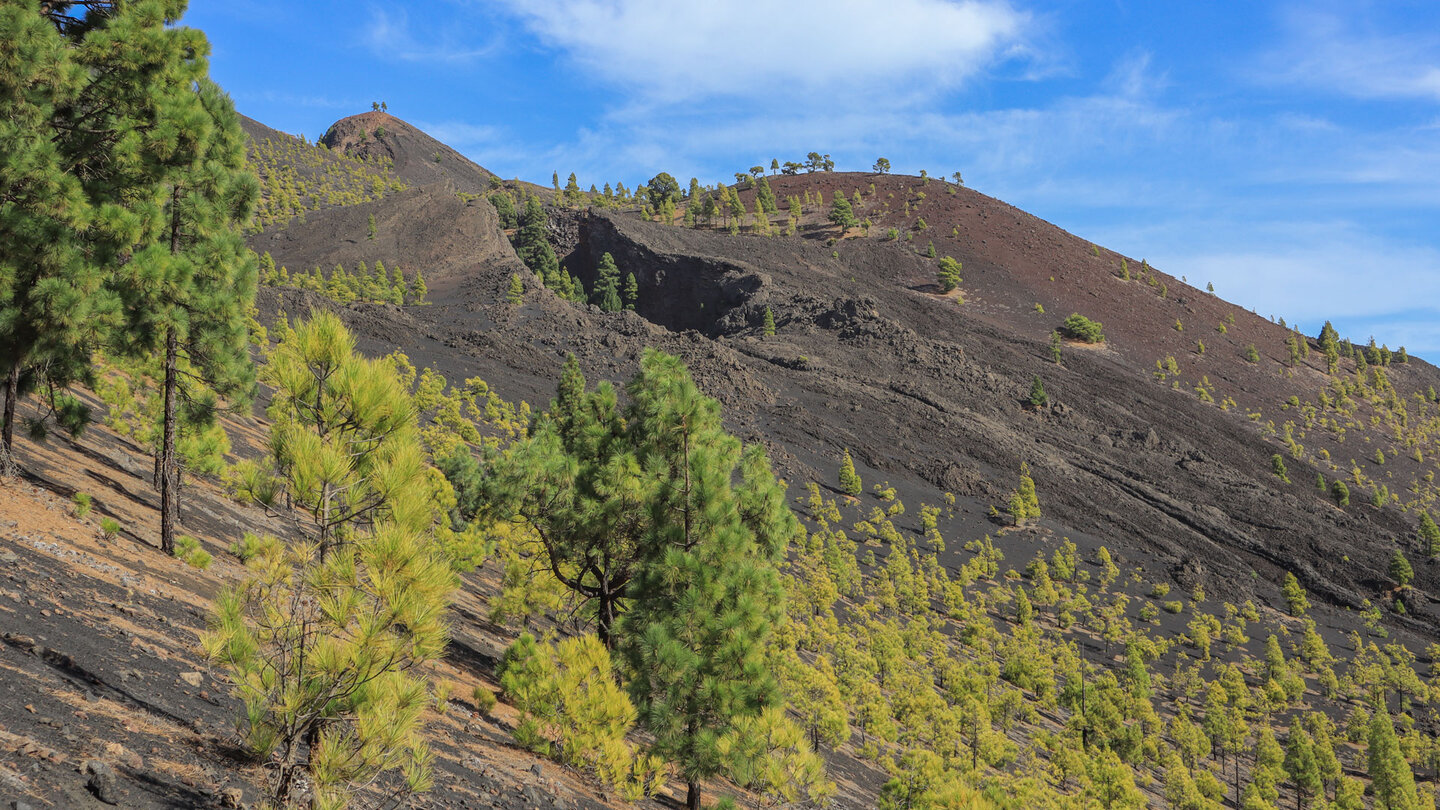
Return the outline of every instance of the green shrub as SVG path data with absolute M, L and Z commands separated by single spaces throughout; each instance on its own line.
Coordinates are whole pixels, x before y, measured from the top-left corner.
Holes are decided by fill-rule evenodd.
M 593 771 L 603 782 L 619 790 L 630 802 L 654 793 L 664 785 L 665 760 L 629 744 L 625 739 L 638 717 L 632 703 L 615 682 L 608 652 L 595 636 L 572 637 L 554 644 L 538 642 L 528 632 L 510 646 L 503 657 L 500 684 L 521 716 L 513 732 L 516 742 L 542 755 L 555 756 L 569 766 Z
M 1090 319 L 1076 312 L 1065 319 L 1060 331 L 1066 336 L 1074 340 L 1092 344 L 1104 341 L 1101 323 Z
M 1348 487 L 1343 480 L 1336 479 L 1332 485 L 1332 494 L 1338 506 L 1348 506 L 1350 501 L 1350 495 Z
M 1167 613 L 1174 614 L 1179 614 L 1183 609 L 1183 602 L 1179 600 L 1172 600 L 1164 603 L 1163 608 Z
M 183 535 L 176 538 L 174 556 L 199 570 L 207 570 L 213 560 L 212 556 L 202 548 L 199 542 L 196 538 L 187 535 Z
M 447 680 L 441 680 L 434 683 L 432 693 L 433 703 L 435 711 L 440 715 L 444 715 L 448 713 L 449 703 L 454 687 L 454 682 Z
M 121 532 L 121 524 L 116 520 L 108 517 L 101 520 L 101 529 L 102 533 L 106 539 L 114 539 Z
M 84 518 L 92 508 L 92 498 L 89 494 L 81 492 L 76 492 L 72 497 L 75 507 L 75 514 L 77 518 Z
M 250 532 L 246 532 L 241 539 L 231 543 L 228 551 L 242 562 L 247 562 L 261 551 L 263 542 L 261 538 Z
M 1163 598 L 1169 594 L 1171 587 L 1168 583 L 1155 583 L 1150 592 L 1150 597 L 1158 599 Z
M 473 693 L 474 703 L 478 712 L 483 715 L 489 716 L 497 703 L 497 698 L 494 692 L 489 688 L 483 684 L 479 684 L 475 688 Z
M 1038 408 L 1048 406 L 1048 396 L 1044 388 L 1042 380 L 1038 375 L 1034 375 L 1028 399 L 1031 406 Z

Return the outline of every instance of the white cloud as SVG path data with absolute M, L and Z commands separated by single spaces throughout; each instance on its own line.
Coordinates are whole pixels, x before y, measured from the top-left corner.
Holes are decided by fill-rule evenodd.
M 1367 339 L 1371 334 L 1392 347 L 1403 345 L 1433 358 L 1440 350 L 1440 328 L 1421 328 L 1426 319 L 1440 325 L 1440 248 L 1380 233 L 1365 225 L 1345 220 L 1283 221 L 1242 216 L 1185 217 L 1128 228 L 1097 229 L 1094 240 L 1131 255 L 1144 256 L 1156 267 L 1201 288 L 1213 281 L 1219 295 L 1265 317 L 1278 316 L 1313 334 L 1326 319 L 1352 339 Z
M 1319 11 L 1308 5 L 1292 9 L 1283 19 L 1285 42 L 1260 62 L 1262 80 L 1307 86 L 1361 99 L 1425 99 L 1440 102 L 1440 35 L 1430 30 L 1376 31 L 1359 13 L 1347 17 L 1335 12 Z
M 641 91 L 650 101 L 671 102 L 714 96 L 834 103 L 838 95 L 852 98 L 874 92 L 886 97 L 911 97 L 918 86 L 930 91 L 951 88 L 996 61 L 1023 53 L 1030 17 L 1001 0 L 793 0 L 783 3 L 743 0 L 680 2 L 673 0 L 502 0 L 543 43 L 567 53 L 580 67 L 599 78 Z
M 316 94 L 304 94 L 266 90 L 259 92 L 240 92 L 235 95 L 237 101 L 255 103 L 260 102 L 287 106 L 320 109 L 353 109 L 361 105 L 360 101 L 347 98 L 337 98 Z
M 408 16 L 404 8 L 386 8 L 371 6 L 369 18 L 361 32 L 362 42 L 380 58 L 411 62 L 453 64 L 464 64 L 491 55 L 498 50 L 498 42 L 491 41 L 478 45 L 452 31 L 430 26 L 422 26 L 422 35 L 412 32 Z

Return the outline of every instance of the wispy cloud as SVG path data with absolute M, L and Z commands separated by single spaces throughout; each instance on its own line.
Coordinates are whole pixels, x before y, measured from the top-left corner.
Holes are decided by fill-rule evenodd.
M 1344 14 L 1307 5 L 1291 9 L 1283 17 L 1284 38 L 1278 48 L 1261 59 L 1256 77 L 1266 82 L 1277 81 L 1362 99 L 1426 99 L 1440 102 L 1440 34 L 1432 30 L 1378 30 L 1361 14 Z
M 269 90 L 259 92 L 243 92 L 236 94 L 236 99 L 241 102 L 260 102 L 315 109 L 339 109 L 350 110 L 360 106 L 360 102 L 355 99 L 333 97 L 315 94 L 301 94 Z
M 370 6 L 368 19 L 361 30 L 361 40 L 375 55 L 383 59 L 452 65 L 470 63 L 499 51 L 500 43 L 493 39 L 478 43 L 460 32 L 429 26 L 421 26 L 419 35 L 413 31 L 405 8 Z
M 924 86 L 927 93 L 951 88 L 998 60 L 1023 55 L 1031 17 L 1000 0 L 794 0 L 782 4 L 750 0 L 712 0 L 690 3 L 667 0 L 502 0 L 544 44 L 564 52 L 589 75 L 637 91 L 653 102 L 683 102 L 711 96 L 829 103 L 874 92 L 903 97 Z
M 1440 323 L 1440 252 L 1434 246 L 1380 233 L 1362 223 L 1340 219 L 1286 220 L 1247 217 L 1243 214 L 1173 218 L 1130 227 L 1097 229 L 1095 239 L 1147 258 L 1154 266 L 1200 287 L 1212 281 L 1220 295 L 1255 309 L 1261 316 L 1280 316 L 1312 333 L 1327 319 L 1353 338 L 1367 338 L 1371 334 L 1393 346 L 1404 344 L 1430 352 L 1440 351 L 1440 329 L 1394 331 L 1383 325 L 1395 319 L 1419 320 L 1422 312 Z

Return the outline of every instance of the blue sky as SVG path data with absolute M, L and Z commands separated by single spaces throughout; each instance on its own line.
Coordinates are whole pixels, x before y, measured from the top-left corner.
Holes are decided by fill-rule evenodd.
M 205 29 L 213 45 L 212 75 L 233 94 L 240 111 L 280 129 L 316 137 L 336 118 L 367 110 L 374 99 L 501 175 L 548 183 L 552 171 L 577 173 L 582 185 L 643 181 L 660 171 L 713 184 L 757 163 L 802 159 L 811 150 L 830 153 L 841 170 L 865 170 L 883 154 L 898 172 L 963 173 L 966 183 L 1089 239 L 1150 263 L 1267 316 L 1279 315 L 1313 333 L 1326 318 L 1353 339 L 1376 339 L 1440 361 L 1440 4 L 1429 2 L 1162 3 L 999 0 L 705 0 L 435 0 L 427 4 L 319 0 L 193 0 L 184 23 Z

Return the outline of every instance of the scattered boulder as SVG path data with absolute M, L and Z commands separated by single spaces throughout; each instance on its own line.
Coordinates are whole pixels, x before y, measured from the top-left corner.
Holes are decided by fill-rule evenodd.
M 89 760 L 84 763 L 83 772 L 90 775 L 85 787 L 101 802 L 111 805 L 118 805 L 121 797 L 117 775 L 113 767 L 107 763 L 96 760 Z

